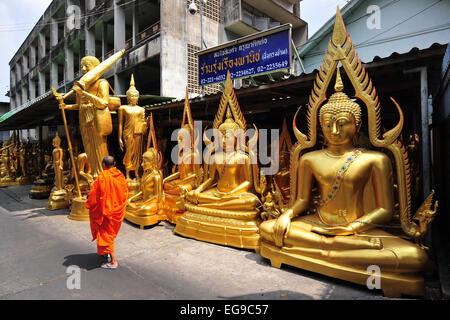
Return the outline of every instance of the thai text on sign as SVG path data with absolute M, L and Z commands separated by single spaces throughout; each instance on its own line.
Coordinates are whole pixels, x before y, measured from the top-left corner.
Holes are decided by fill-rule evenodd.
M 267 34 L 257 38 L 243 42 L 235 41 L 227 47 L 220 46 L 217 51 L 209 49 L 204 53 L 200 52 L 198 69 L 199 81 L 199 86 L 225 81 L 227 73 L 230 70 L 231 79 L 237 79 L 275 71 L 277 70 L 289 68 L 291 64 L 291 53 L 290 49 L 291 37 L 291 32 L 290 28 L 270 34 Z

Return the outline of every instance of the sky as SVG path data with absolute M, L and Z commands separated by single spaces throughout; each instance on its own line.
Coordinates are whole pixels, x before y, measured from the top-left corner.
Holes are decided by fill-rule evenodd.
M 9 91 L 10 75 L 9 62 L 12 58 L 46 9 L 52 0 L 0 0 L 0 38 L 1 42 L 0 59 L 0 102 L 9 102 L 9 98 L 4 95 Z M 301 3 L 301 18 L 308 23 L 309 38 L 326 22 L 335 14 L 337 5 L 342 8 L 349 0 L 303 0 Z

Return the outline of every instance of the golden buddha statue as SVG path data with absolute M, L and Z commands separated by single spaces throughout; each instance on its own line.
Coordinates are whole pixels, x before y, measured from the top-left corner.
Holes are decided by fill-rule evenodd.
M 398 138 L 403 126 L 403 113 L 393 98 L 401 120 L 393 129 L 383 134 L 379 132 L 381 127 L 380 106 L 376 92 L 358 57 L 347 33 L 338 9 L 333 35 L 325 57 L 325 61 L 317 76 L 309 102 L 308 119 L 309 136 L 304 135 L 296 128 L 294 119 L 294 132 L 298 140 L 293 149 L 291 161 L 291 200 L 289 208 L 276 219 L 265 221 L 260 225 L 261 237 L 261 255 L 270 259 L 273 266 L 278 267 L 283 263 L 367 286 L 370 275 L 368 267 L 375 265 L 381 269 L 381 288 L 386 296 L 397 297 L 402 294 L 423 295 L 423 278 L 420 274 L 428 265 L 429 261 L 425 249 L 419 243 L 436 212 L 431 210 L 432 194 L 412 219 L 410 218 L 409 169 L 407 154 Z M 338 67 L 340 62 L 355 89 L 355 94 L 367 107 L 370 140 L 373 146 L 390 151 L 394 155 L 400 213 L 401 227 L 409 240 L 415 240 L 416 244 L 393 233 L 390 225 L 394 212 L 395 196 L 393 190 L 394 171 L 390 158 L 383 152 L 358 148 L 355 143 L 362 120 L 360 105 L 350 100 L 343 90 L 343 86 Z M 316 146 L 318 117 L 327 144 L 322 149 L 305 151 Z M 312 191 L 314 182 L 318 185 L 320 201 L 315 211 L 311 210 Z M 337 69 L 335 92 L 325 105 L 327 87 Z M 419 225 L 414 223 L 413 219 L 419 220 Z
M 51 193 L 47 204 L 47 208 L 51 210 L 56 210 L 68 207 L 69 205 L 69 199 L 67 191 L 64 189 L 63 170 L 63 149 L 60 147 L 61 143 L 61 139 L 56 131 L 56 135 L 53 142 L 54 149 L 52 153 L 53 158 L 54 178 L 54 186 Z
M 126 50 L 122 50 L 101 62 L 95 56 L 90 56 L 84 57 L 81 61 L 81 68 L 83 75 L 78 81 L 75 81 L 71 91 L 64 95 L 60 94 L 52 87 L 53 94 L 59 103 L 59 107 L 62 112 L 72 165 L 75 166 L 75 161 L 71 145 L 67 123 L 65 114 L 65 110 L 78 110 L 80 130 L 85 153 L 94 179 L 103 170 L 102 165 L 103 158 L 108 155 L 107 137 L 112 133 L 112 121 L 110 111 L 116 111 L 120 105 L 120 98 L 109 95 L 110 85 L 106 79 L 101 79 L 101 76 L 117 62 Z M 72 201 L 69 219 L 80 221 L 85 221 L 89 220 L 89 212 L 85 206 L 87 199 L 82 196 L 78 181 L 78 175 L 75 176 L 77 195 Z M 72 105 L 65 105 L 64 99 L 76 92 L 76 103 Z
M 139 98 L 139 91 L 136 89 L 133 74 L 130 83 L 130 87 L 126 93 L 127 97 L 128 105 L 123 105 L 118 109 L 119 127 L 119 144 L 122 152 L 124 148 L 124 141 L 126 151 L 123 160 L 126 172 L 126 178 L 130 180 L 130 171 L 134 171 L 135 177 L 139 179 L 139 169 L 141 160 L 143 145 L 143 138 L 147 129 L 147 123 L 145 117 L 145 109 L 137 105 Z
M 145 109 L 137 105 L 139 97 L 139 91 L 135 88 L 134 76 L 132 75 L 130 83 L 130 87 L 126 93 L 127 97 L 128 105 L 123 105 L 118 109 L 119 129 L 118 135 L 119 137 L 119 145 L 121 150 L 124 151 L 124 141 L 126 151 L 123 160 L 126 172 L 126 177 L 128 184 L 129 195 L 132 196 L 138 192 L 139 186 L 139 171 L 142 155 L 144 135 L 145 135 L 147 128 L 147 122 L 145 116 Z M 133 181 L 130 177 L 130 171 L 134 171 L 135 178 Z
M 169 222 L 176 224 L 179 217 L 183 212 L 178 209 L 176 204 L 180 199 L 180 195 L 181 189 L 186 189 L 186 191 L 191 191 L 196 185 L 196 181 L 197 173 L 199 172 L 201 160 L 198 148 L 199 136 L 195 138 L 194 127 L 194 123 L 192 118 L 187 88 L 182 122 L 180 131 L 178 133 L 178 144 L 179 148 L 178 157 L 178 164 L 174 166 L 175 173 L 165 178 L 163 182 L 163 188 L 165 195 L 165 201 L 164 212 Z
M 108 155 L 107 138 L 112 132 L 112 123 L 110 111 L 115 109 L 117 100 L 109 96 L 110 85 L 106 79 L 100 79 L 101 75 L 105 72 L 123 55 L 124 51 L 122 50 L 101 63 L 95 56 L 85 56 L 81 61 L 82 78 L 74 84 L 73 88 L 68 94 L 61 96 L 55 92 L 55 97 L 59 100 L 61 109 L 68 110 L 78 110 L 81 135 L 85 153 L 87 154 L 94 179 L 102 170 L 102 161 L 104 157 Z M 63 100 L 76 91 L 76 103 L 73 105 L 66 105 Z
M 9 150 L 10 144 L 9 140 L 8 142 L 4 141 L 2 147 L 1 152 L 1 156 L 0 161 L 1 159 L 0 178 L 0 183 L 1 185 L 6 184 L 13 181 L 10 176 L 10 161 Z
M 38 198 L 36 199 L 48 198 L 54 185 L 54 173 L 52 161 L 51 156 L 45 153 L 44 158 L 44 167 L 42 171 L 39 178 L 33 182 L 31 189 L 29 194 L 30 198 Z
M 180 202 L 180 209 L 186 212 L 178 219 L 174 232 L 181 235 L 199 240 L 242 248 L 246 248 L 258 250 L 260 237 L 258 227 L 260 222 L 258 206 L 261 202 L 255 192 L 261 194 L 265 185 L 261 184 L 260 173 L 256 164 L 251 164 L 249 153 L 254 152 L 252 148 L 242 146 L 238 144 L 239 131 L 242 132 L 247 129 L 245 121 L 232 86 L 230 74 L 228 73 L 226 84 L 213 125 L 220 133 L 223 150 L 217 150 L 217 146 L 210 149 L 211 156 L 204 165 L 205 180 L 195 189 L 191 191 L 183 190 Z M 249 140 L 249 146 L 255 145 L 257 133 Z M 210 147 L 212 143 L 204 134 L 205 143 Z
M 153 118 L 150 114 L 149 142 L 147 145 L 147 151 L 143 154 L 142 159 L 143 175 L 140 181 L 139 192 L 128 199 L 128 204 L 126 208 L 125 219 L 137 225 L 142 229 L 146 226 L 150 226 L 156 224 L 160 221 L 165 219 L 165 216 L 163 212 L 164 198 L 162 187 L 163 177 L 161 170 L 162 157 L 158 149 L 156 141 L 156 137 L 153 124 Z
M 284 202 L 289 202 L 290 198 L 290 182 L 289 157 L 292 146 L 291 138 L 288 131 L 287 126 L 286 120 L 284 117 L 283 123 L 282 130 L 281 134 L 279 138 L 279 169 L 277 173 L 273 177 L 273 181 L 283 198 Z

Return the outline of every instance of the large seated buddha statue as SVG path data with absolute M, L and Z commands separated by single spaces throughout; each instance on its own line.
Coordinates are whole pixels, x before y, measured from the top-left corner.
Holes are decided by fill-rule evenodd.
M 181 128 L 178 133 L 178 161 L 174 168 L 175 172 L 164 179 L 163 184 L 163 188 L 165 196 L 164 208 L 164 212 L 169 222 L 176 224 L 179 216 L 184 212 L 179 210 L 176 204 L 180 199 L 181 190 L 191 191 L 196 186 L 197 178 L 199 172 L 201 160 L 197 145 L 199 141 L 198 136 L 194 138 L 194 124 L 191 113 L 187 89 L 186 90 L 186 94 L 185 103 Z
M 260 194 L 264 185 L 261 185 L 257 164 L 251 164 L 249 154 L 253 152 L 251 147 L 257 139 L 256 132 L 245 147 L 238 144 L 238 133 L 246 130 L 246 123 L 237 101 L 231 82 L 230 74 L 228 74 L 225 87 L 213 125 L 217 135 L 213 146 L 210 150 L 210 158 L 206 159 L 203 169 L 205 175 L 203 182 L 196 188 L 188 192 L 184 190 L 181 197 L 180 206 L 186 212 L 178 219 L 174 233 L 190 238 L 229 246 L 259 250 L 259 207 L 260 201 L 256 193 Z M 205 142 L 210 149 L 212 142 L 204 135 Z
M 338 10 L 333 36 L 325 56 L 325 61 L 317 76 L 309 102 L 308 119 L 309 137 L 296 129 L 294 117 L 294 131 L 298 141 L 294 146 L 291 161 L 291 201 L 289 207 L 276 219 L 265 221 L 260 225 L 261 237 L 261 255 L 269 259 L 272 265 L 279 268 L 281 264 L 285 264 L 360 284 L 366 285 L 372 273 L 368 271 L 371 265 L 380 268 L 381 289 L 386 296 L 397 297 L 403 294 L 421 296 L 424 292 L 424 280 L 421 274 L 430 264 L 426 250 L 420 243 L 435 213 L 436 206 L 431 210 L 432 194 L 428 198 L 411 219 L 410 172 L 406 149 L 398 138 L 403 126 L 403 114 L 398 104 L 392 99 L 400 115 L 400 122 L 391 130 L 381 135 L 380 104 L 375 89 L 355 52 Z M 369 139 L 371 143 L 378 150 L 361 149 L 355 143 L 362 121 L 360 105 L 349 98 L 343 91 L 343 85 L 338 66 L 341 63 L 355 90 L 355 95 L 367 106 Z M 327 88 L 336 72 L 335 92 L 325 104 Z M 318 119 L 326 142 L 325 146 L 316 146 Z M 320 199 L 316 207 L 312 206 L 313 186 L 317 186 Z M 399 208 L 400 224 L 395 224 L 393 217 L 397 202 Z M 383 151 L 389 151 L 393 156 L 393 160 Z M 394 194 L 394 182 L 397 186 L 397 194 Z M 398 234 L 398 230 L 402 230 L 404 234 Z
M 142 229 L 146 226 L 150 226 L 156 224 L 161 220 L 165 220 L 165 216 L 163 213 L 164 197 L 162 189 L 163 174 L 161 170 L 162 158 L 161 154 L 158 150 L 154 128 L 152 115 L 150 115 L 150 124 L 147 150 L 142 156 L 142 162 L 143 174 L 140 180 L 139 191 L 138 193 L 128 199 L 128 203 L 126 207 L 125 219 L 137 225 Z M 150 146 L 152 142 L 154 146 Z

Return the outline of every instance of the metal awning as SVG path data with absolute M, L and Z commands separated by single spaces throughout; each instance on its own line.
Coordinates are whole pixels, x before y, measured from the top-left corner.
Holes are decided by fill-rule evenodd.
M 32 129 L 42 125 L 51 126 L 62 125 L 63 121 L 59 105 L 52 92 L 50 91 L 37 98 L 32 100 L 21 106 L 4 114 L 0 119 L 0 131 L 27 129 Z M 146 94 L 140 96 L 139 103 L 140 105 L 147 104 L 153 104 L 171 101 L 175 98 L 150 95 L 144 95 Z M 66 99 L 66 104 L 71 104 L 75 103 L 75 94 Z M 127 103 L 126 96 L 124 95 L 119 95 L 123 105 Z

